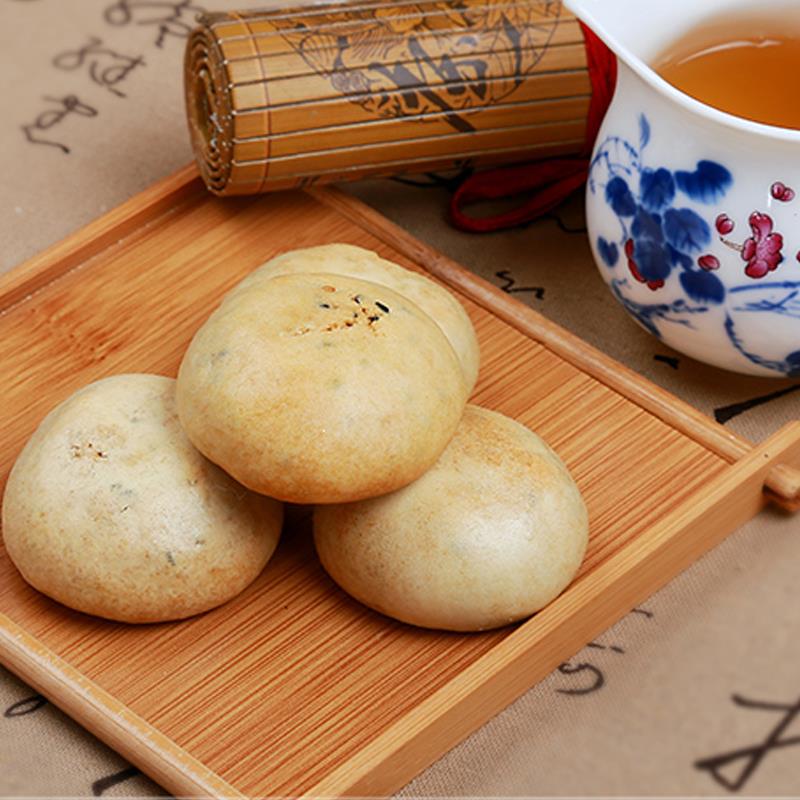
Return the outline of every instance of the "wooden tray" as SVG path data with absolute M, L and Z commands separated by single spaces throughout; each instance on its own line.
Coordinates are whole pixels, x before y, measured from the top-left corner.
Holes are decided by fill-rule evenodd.
M 253 586 L 220 609 L 184 622 L 136 627 L 110 623 L 67 610 L 29 588 L 0 550 L 0 661 L 172 792 L 181 795 L 379 795 L 399 787 L 758 511 L 765 501 L 764 484 L 789 507 L 800 501 L 800 474 L 789 465 L 800 460 L 800 423 L 794 423 L 755 448 L 420 243 L 357 201 L 328 189 L 223 201 L 211 198 L 188 167 L 0 280 L 0 340 L 4 344 L 1 467 L 2 482 L 24 442 L 47 411 L 84 383 L 119 371 L 174 373 L 190 337 L 228 288 L 267 258 L 284 249 L 334 241 L 361 244 L 412 268 L 424 268 L 456 289 L 478 329 L 484 363 L 473 400 L 513 416 L 540 432 L 569 464 L 589 504 L 591 544 L 579 578 L 560 598 L 525 624 L 486 634 L 458 635 L 419 630 L 385 619 L 348 599 L 320 571 L 304 525 L 287 531 L 276 556 Z

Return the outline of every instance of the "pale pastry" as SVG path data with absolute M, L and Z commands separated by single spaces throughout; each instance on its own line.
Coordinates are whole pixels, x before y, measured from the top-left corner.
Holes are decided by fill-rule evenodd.
M 154 622 L 188 617 L 216 606 L 238 594 L 258 576 L 278 543 L 282 519 L 282 504 L 246 490 L 195 450 L 179 424 L 175 403 L 175 380 L 157 375 L 129 374 L 107 378 L 88 385 L 64 401 L 45 418 L 21 452 L 8 479 L 2 509 L 3 539 L 9 556 L 29 583 L 55 600 L 80 611 L 124 622 Z
M 582 561 L 588 540 L 588 513 L 576 484 L 557 455 L 535 433 L 501 414 L 469 405 L 452 441 L 434 466 L 415 482 L 386 496 L 355 503 L 316 507 L 314 514 L 314 534 L 317 551 L 324 568 L 339 586 L 359 601 L 384 614 L 418 626 L 459 631 L 474 631 L 497 627 L 525 618 L 552 601 L 572 580 Z

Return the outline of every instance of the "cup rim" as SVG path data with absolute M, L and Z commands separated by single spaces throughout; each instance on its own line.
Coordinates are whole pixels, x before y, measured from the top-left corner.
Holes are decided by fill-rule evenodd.
M 766 124 L 743 118 L 713 107 L 686 94 L 675 87 L 659 75 L 644 61 L 604 28 L 589 8 L 578 0 L 564 0 L 564 5 L 595 33 L 609 48 L 613 54 L 652 88 L 661 95 L 671 100 L 686 111 L 740 132 L 748 133 L 768 138 L 775 142 L 784 142 L 792 144 L 800 144 L 800 130 Z

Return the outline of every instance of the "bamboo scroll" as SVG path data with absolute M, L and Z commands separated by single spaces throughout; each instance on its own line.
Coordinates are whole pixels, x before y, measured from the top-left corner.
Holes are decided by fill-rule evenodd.
M 185 62 L 185 97 L 191 138 L 202 176 L 210 190 L 221 195 L 246 194 L 333 181 L 576 153 L 583 147 L 591 92 L 582 33 L 576 20 L 553 0 L 440 0 L 428 3 L 399 0 L 358 0 L 354 2 L 252 12 L 205 14 L 188 41 Z

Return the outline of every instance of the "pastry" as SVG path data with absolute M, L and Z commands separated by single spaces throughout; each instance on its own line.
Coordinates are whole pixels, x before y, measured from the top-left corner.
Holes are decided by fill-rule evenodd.
M 434 466 L 417 481 L 389 495 L 356 503 L 321 506 L 314 510 L 314 539 L 323 567 L 340 587 L 364 604 L 387 615 L 418 626 L 459 631 L 474 631 L 498 627 L 528 617 L 554 599 L 574 577 L 582 560 L 588 540 L 588 514 L 578 488 L 558 456 L 533 432 L 503 415 L 470 404 L 452 441 Z
M 84 387 L 54 409 L 43 421 L 23 449 L 9 476 L 2 507 L 3 537 L 7 553 L 28 582 L 48 596 L 76 610 L 119 621 L 150 622 L 184 618 L 215 607 L 239 593 L 257 577 L 275 549 L 281 530 L 282 508 L 277 501 L 249 492 L 201 455 L 189 442 L 177 419 L 174 379 L 154 375 L 132 374 L 106 378 Z
M 466 312 L 455 296 L 434 281 L 424 275 L 402 267 L 369 250 L 349 244 L 337 243 L 289 251 L 271 259 L 244 279 L 233 291 L 246 290 L 255 285 L 278 275 L 301 273 L 331 273 L 370 281 L 391 289 L 409 299 L 438 324 L 452 345 L 462 365 L 469 391 L 473 388 L 477 378 L 479 365 L 479 349 L 474 329 Z
M 388 288 L 366 281 L 333 274 L 298 273 L 277 276 L 234 289 L 196 334 L 185 355 L 178 374 L 177 399 L 181 423 L 197 448 L 248 488 L 282 500 L 305 504 L 353 501 L 389 492 L 414 480 L 434 463 L 456 430 L 469 391 L 457 355 L 439 326 L 412 301 Z

